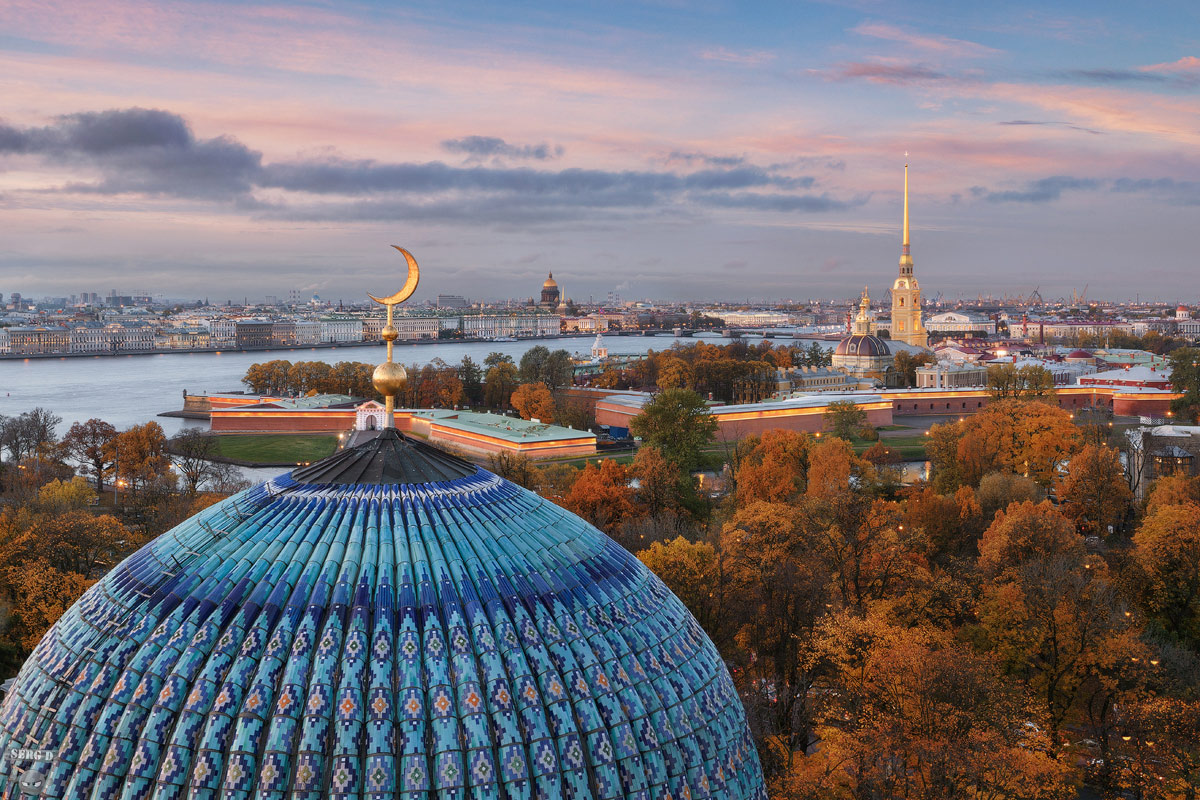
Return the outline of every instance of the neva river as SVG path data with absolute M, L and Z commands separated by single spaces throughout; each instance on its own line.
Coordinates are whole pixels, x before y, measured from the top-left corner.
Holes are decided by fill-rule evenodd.
M 274 359 L 366 362 L 377 363 L 385 358 L 382 345 L 328 349 L 218 353 L 189 353 L 0 361 L 0 415 L 14 415 L 41 406 L 63 418 L 62 433 L 74 422 L 100 417 L 120 430 L 155 419 L 157 414 L 182 408 L 184 391 L 199 394 L 247 390 L 241 380 L 250 364 Z M 530 347 L 541 345 L 574 353 L 589 354 L 593 338 L 569 337 L 504 343 L 496 342 L 413 344 L 396 343 L 395 359 L 404 364 L 424 364 L 438 358 L 453 366 L 469 355 L 480 366 L 487 354 L 498 351 L 512 356 L 517 362 Z M 726 344 L 731 340 L 716 337 L 676 338 L 668 336 L 611 336 L 603 338 L 611 356 L 630 356 L 669 348 L 675 341 Z M 207 427 L 208 422 L 173 418 L 157 418 L 169 436 L 186 426 Z M 808 345 L 810 340 L 780 339 L 772 341 Z M 751 344 L 761 340 L 757 337 L 744 337 Z

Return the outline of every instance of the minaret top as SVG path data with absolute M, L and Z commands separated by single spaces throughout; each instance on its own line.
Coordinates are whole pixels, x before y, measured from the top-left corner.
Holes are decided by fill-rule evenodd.
M 381 337 L 386 343 L 386 361 L 375 368 L 372 378 L 374 387 L 385 399 L 385 411 L 384 428 L 394 428 L 394 404 L 395 396 L 404 386 L 407 380 L 407 373 L 403 366 L 393 361 L 393 345 L 399 334 L 395 326 L 393 317 L 394 307 L 408 299 L 416 289 L 419 279 L 419 265 L 410 252 L 397 245 L 391 245 L 405 257 L 408 269 L 406 282 L 400 291 L 386 297 L 378 297 L 368 294 L 369 298 L 375 302 L 385 306 L 387 310 L 387 319 L 385 327 L 381 331 Z

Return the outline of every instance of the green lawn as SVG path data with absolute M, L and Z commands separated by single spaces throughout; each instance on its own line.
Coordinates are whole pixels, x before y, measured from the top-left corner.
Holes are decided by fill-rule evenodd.
M 223 457 L 255 464 L 288 465 L 304 462 L 312 462 L 331 455 L 336 450 L 337 436 L 328 434 L 270 434 L 252 435 L 226 434 L 215 436 L 216 454 Z
M 909 461 L 926 460 L 927 456 L 925 448 L 928 439 L 924 434 L 911 436 L 884 437 L 880 441 L 885 445 L 899 452 L 903 460 Z M 856 438 L 852 442 L 855 451 L 860 454 L 874 445 L 877 442 L 869 442 Z

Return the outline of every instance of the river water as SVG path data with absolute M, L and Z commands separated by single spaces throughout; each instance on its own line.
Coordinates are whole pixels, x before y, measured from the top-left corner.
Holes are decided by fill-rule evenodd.
M 305 350 L 80 357 L 0 361 L 0 415 L 14 415 L 42 406 L 63 418 L 62 432 L 74 422 L 99 417 L 122 430 L 155 418 L 158 413 L 183 408 L 183 392 L 198 394 L 247 390 L 241 380 L 250 364 L 271 359 L 376 362 L 382 361 L 385 355 L 381 345 Z M 593 338 L 565 337 L 514 342 L 441 342 L 430 344 L 396 344 L 395 360 L 405 364 L 425 364 L 437 358 L 455 366 L 467 355 L 480 365 L 490 352 L 502 352 L 518 360 L 530 347 L 541 345 L 574 353 L 589 353 Z M 611 356 L 630 356 L 669 348 L 675 341 L 726 344 L 731 340 L 714 337 L 676 339 L 668 335 L 652 337 L 610 336 L 603 338 Z M 207 422 L 172 418 L 156 418 L 169 436 L 186 426 L 207 426 Z M 808 340 L 778 339 L 777 343 L 808 344 Z M 744 337 L 750 343 L 761 341 L 757 337 Z

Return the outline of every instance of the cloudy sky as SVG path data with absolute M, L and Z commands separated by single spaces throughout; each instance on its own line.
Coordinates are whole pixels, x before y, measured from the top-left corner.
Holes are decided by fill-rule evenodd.
M 0 292 L 31 295 L 142 290 L 178 297 L 286 295 L 290 289 L 349 299 L 397 288 L 402 263 L 388 244 L 406 245 L 423 264 L 420 299 L 444 292 L 486 298 L 533 295 L 549 269 L 576 300 L 617 290 L 626 298 L 700 299 L 846 297 L 867 284 L 881 296 L 896 273 L 904 152 L 910 153 L 914 258 L 926 295 L 951 299 L 989 292 L 1064 294 L 1087 285 L 1090 297 L 1198 299 L 1200 208 L 1200 6 L 1194 2 L 894 2 L 890 0 L 754 3 L 713 0 L 353 3 L 0 0 Z

